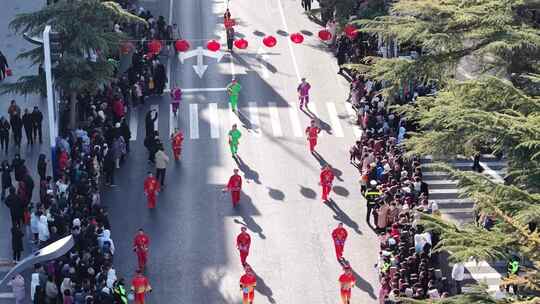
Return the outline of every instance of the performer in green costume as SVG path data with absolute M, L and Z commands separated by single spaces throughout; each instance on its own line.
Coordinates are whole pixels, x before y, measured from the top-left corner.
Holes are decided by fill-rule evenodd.
M 231 129 L 228 134 L 228 137 L 230 149 L 232 156 L 235 157 L 237 156 L 239 141 L 240 136 L 241 138 L 241 134 L 240 132 L 237 128 L 237 124 L 233 124 Z
M 236 79 L 233 78 L 231 83 L 227 85 L 227 91 L 229 95 L 231 107 L 231 108 L 235 113 L 237 110 L 237 106 L 239 94 L 242 88 L 241 86 Z

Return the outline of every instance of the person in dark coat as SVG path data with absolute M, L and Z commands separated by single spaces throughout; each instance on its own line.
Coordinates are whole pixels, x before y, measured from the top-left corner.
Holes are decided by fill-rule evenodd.
M 34 143 L 32 134 L 33 126 L 32 117 L 30 113 L 29 114 L 28 109 L 24 108 L 24 113 L 22 117 L 22 122 L 26 136 L 27 142 L 27 144 L 32 144 Z
M 228 50 L 231 52 L 233 51 L 234 33 L 234 28 L 232 27 L 228 27 L 226 31 L 227 43 Z
M 157 111 L 151 110 L 149 111 L 148 111 L 145 117 L 145 121 L 146 137 L 150 137 L 153 136 L 154 132 L 154 123 L 157 119 L 158 118 L 158 114 Z M 154 116 L 152 118 L 152 113 L 155 112 Z
M 13 115 L 10 120 L 10 124 L 12 129 L 14 141 L 16 146 L 19 148 L 21 143 L 22 137 L 22 131 L 23 123 L 21 118 L 19 114 L 18 113 L 14 115 Z
M 17 223 L 16 225 L 11 228 L 12 245 L 13 257 L 14 262 L 19 262 L 21 257 L 21 254 L 23 250 L 23 238 L 24 234 L 21 228 Z
M 46 155 L 42 153 L 39 156 L 38 160 L 37 169 L 38 175 L 40 176 L 40 180 L 44 180 L 46 178 L 47 164 Z
M 8 63 L 6 58 L 2 52 L 0 52 L 0 80 L 2 80 L 6 78 L 6 69 L 9 68 Z
M 109 148 L 104 157 L 103 165 L 103 169 L 105 176 L 105 181 L 106 185 L 113 186 L 115 186 L 114 182 L 114 178 L 115 164 L 114 154 L 111 149 L 110 150 Z
M 129 153 L 130 149 L 131 132 L 128 124 L 125 118 L 123 118 L 121 122 L 120 131 L 120 135 L 124 138 L 126 146 L 126 152 Z
M 9 194 L 6 198 L 4 202 L 9 209 L 10 209 L 10 213 L 13 227 L 17 224 L 21 226 L 23 225 L 24 215 L 24 211 L 25 207 L 23 202 L 20 198 L 16 193 L 15 187 L 9 187 Z
M 25 162 L 26 161 L 20 158 L 20 154 L 16 154 L 12 162 L 11 166 L 14 171 L 16 181 L 21 181 L 24 176 L 26 172 L 26 168 L 24 164 Z
M 43 115 L 41 111 L 39 110 L 37 106 L 35 106 L 32 113 L 31 112 L 32 124 L 32 133 L 34 142 L 37 142 L 38 137 L 40 145 L 42 142 L 42 127 Z
M 12 187 L 12 183 L 11 174 L 12 168 L 7 160 L 4 160 L 0 168 L 1 172 L 1 180 L 2 186 L 1 199 L 4 200 L 5 196 L 5 191 L 11 187 Z
M 154 77 L 156 94 L 158 95 L 162 95 L 165 87 L 165 83 L 167 82 L 166 70 L 165 66 L 161 63 L 158 63 L 155 70 Z
M 8 121 L 2 116 L 1 118 L 0 116 L 0 147 L 6 154 L 8 153 L 9 137 L 9 132 L 11 127 Z

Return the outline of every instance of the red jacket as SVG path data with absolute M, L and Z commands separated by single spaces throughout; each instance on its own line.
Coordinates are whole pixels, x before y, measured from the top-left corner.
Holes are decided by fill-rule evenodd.
M 343 228 L 339 228 L 334 229 L 332 233 L 332 237 L 336 245 L 344 245 L 348 235 L 347 231 Z
M 320 176 L 320 184 L 324 186 L 330 186 L 332 183 L 334 178 L 334 174 L 331 169 L 325 169 L 321 171 Z
M 230 191 L 240 191 L 241 189 L 242 183 L 242 179 L 240 175 L 232 175 L 229 180 L 227 187 L 229 190 Z
M 155 193 L 160 191 L 160 185 L 156 178 L 153 176 L 149 177 L 147 177 L 144 183 L 144 191 L 147 195 L 150 194 L 155 194 Z
M 250 235 L 246 232 L 241 232 L 237 237 L 237 248 L 242 251 L 249 251 L 251 240 L 251 239 Z

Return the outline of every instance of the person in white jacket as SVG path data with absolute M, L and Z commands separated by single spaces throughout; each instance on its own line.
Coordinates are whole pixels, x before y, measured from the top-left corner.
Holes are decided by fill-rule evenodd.
M 454 281 L 456 286 L 456 290 L 457 294 L 461 294 L 462 290 L 461 288 L 462 286 L 462 282 L 464 278 L 464 267 L 463 263 L 459 262 L 455 264 L 454 263 L 452 270 L 451 276 Z
M 114 255 L 115 251 L 115 248 L 113 240 L 111 238 L 111 234 L 110 230 L 106 229 L 103 232 L 102 236 L 99 236 L 98 239 L 98 244 L 101 250 L 103 250 L 105 245 L 105 242 L 109 242 L 110 244 L 110 254 L 113 255 Z
M 50 235 L 48 225 L 47 216 L 43 214 L 41 214 L 39 218 L 38 231 L 38 237 L 40 248 L 49 240 Z
M 8 286 L 12 286 L 12 291 L 15 298 L 15 303 L 18 304 L 23 304 L 25 300 L 25 282 L 23 277 L 19 274 L 17 274 L 12 280 L 8 282 Z

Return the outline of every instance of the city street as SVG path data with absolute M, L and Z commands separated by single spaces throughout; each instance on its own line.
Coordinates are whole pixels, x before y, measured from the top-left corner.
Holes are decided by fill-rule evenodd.
M 358 171 L 349 163 L 349 148 L 360 135 L 360 130 L 351 124 L 349 104 L 345 102 L 349 84 L 337 74 L 336 60 L 316 35 L 320 27 L 308 20 L 298 2 L 289 0 L 268 0 L 264 1 L 234 0 L 228 5 L 236 22 L 236 36 L 248 40 L 249 48 L 232 53 L 224 52 L 222 58 L 203 57 L 203 73 L 196 74 L 197 57 L 181 59 L 170 55 L 170 84 L 179 86 L 185 91 L 178 117 L 172 116 L 168 94 L 153 98 L 130 113 L 130 126 L 132 130 L 132 151 L 116 178 L 118 186 L 105 192 L 104 201 L 108 206 L 116 248 L 115 265 L 118 274 L 130 279 L 136 269 L 136 257 L 131 249 L 133 236 L 139 227 L 144 228 L 151 239 L 149 264 L 147 273 L 154 291 L 149 295 L 149 303 L 239 303 L 241 299 L 238 281 L 243 272 L 235 242 L 241 226 L 246 226 L 253 240 L 248 261 L 258 276 L 255 303 L 339 303 L 338 277 L 343 271 L 336 260 L 331 232 L 342 221 L 349 233 L 344 255 L 350 263 L 357 278 L 351 303 L 376 303 L 378 288 L 376 268 L 379 240 L 365 222 L 365 202 L 360 192 Z M 155 16 L 162 15 L 167 19 L 172 5 L 172 23 L 178 23 L 183 38 L 189 40 L 192 50 L 205 46 L 209 39 L 220 39 L 223 52 L 226 48 L 223 14 L 227 5 L 225 1 L 193 0 L 159 2 L 142 2 Z M 185 132 L 181 162 L 171 161 L 167 169 L 166 188 L 159 194 L 157 209 L 148 210 L 143 192 L 143 182 L 147 171 L 154 168 L 148 165 L 144 139 L 144 116 L 149 109 L 158 109 L 160 138 L 167 142 L 167 153 L 173 159 L 167 137 L 176 126 Z M 320 202 L 321 188 L 318 184 L 321 164 L 330 163 L 336 175 L 330 207 Z M 244 181 L 240 205 L 236 210 L 231 207 L 230 194 L 221 192 L 234 168 L 239 168 Z M 311 118 L 317 118 L 322 129 L 316 157 L 310 153 L 304 132 Z M 230 112 L 225 88 L 234 76 L 242 86 L 239 100 L 240 116 Z M 311 83 L 311 101 L 307 112 L 299 111 L 296 88 L 301 77 Z M 238 163 L 231 157 L 227 142 L 227 133 L 233 123 L 237 123 L 241 132 Z M 306 38 L 302 45 L 293 44 L 287 34 L 301 31 Z M 264 47 L 261 40 L 267 34 L 278 38 L 275 48 Z

